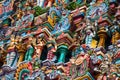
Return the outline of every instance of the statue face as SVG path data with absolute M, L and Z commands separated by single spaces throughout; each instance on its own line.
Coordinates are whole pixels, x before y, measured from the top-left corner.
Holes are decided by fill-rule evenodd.
M 11 36 L 10 40 L 13 41 L 15 40 L 15 35 L 11 35 Z
M 28 40 L 29 43 L 32 43 L 33 42 L 33 38 L 31 37 L 29 37 Z

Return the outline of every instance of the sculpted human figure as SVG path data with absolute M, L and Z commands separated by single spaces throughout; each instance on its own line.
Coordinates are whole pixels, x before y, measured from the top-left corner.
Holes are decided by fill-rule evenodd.
M 43 39 L 44 35 L 42 34 L 41 33 L 37 39 L 37 43 L 35 47 L 35 52 L 36 56 L 40 59 L 42 51 L 44 46 L 44 42 Z
M 27 51 L 25 55 L 25 61 L 31 61 L 32 59 L 33 54 L 34 52 L 34 48 L 32 43 L 32 39 L 33 39 L 30 35 L 28 42 L 29 40 L 27 47 Z
M 7 51 L 8 52 L 7 57 L 7 65 L 13 67 L 15 67 L 17 62 L 18 56 L 16 46 L 17 43 L 15 39 L 15 35 L 11 35 L 10 41 L 11 39 L 11 41 L 8 46 Z
M 18 52 L 19 60 L 18 58 L 18 63 L 16 64 L 20 65 L 18 64 L 24 60 L 25 52 L 27 48 L 26 49 L 26 44 L 24 42 L 23 44 L 22 37 L 18 36 L 15 38 L 17 39 L 17 43 L 16 47 Z
M 53 61 L 57 60 L 56 59 L 56 57 L 54 53 L 56 52 L 57 47 L 55 41 L 55 39 L 51 37 L 50 36 L 49 41 L 47 44 L 48 50 L 47 59 Z

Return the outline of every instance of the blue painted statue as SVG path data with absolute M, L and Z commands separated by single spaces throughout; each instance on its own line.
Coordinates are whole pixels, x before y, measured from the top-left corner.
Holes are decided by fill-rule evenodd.
M 52 30 L 52 34 L 53 34 L 66 30 L 70 28 L 70 26 L 69 17 L 68 19 L 70 12 L 66 10 L 63 10 L 62 13 L 62 15 L 59 20 L 55 25 L 55 27 L 53 31 Z

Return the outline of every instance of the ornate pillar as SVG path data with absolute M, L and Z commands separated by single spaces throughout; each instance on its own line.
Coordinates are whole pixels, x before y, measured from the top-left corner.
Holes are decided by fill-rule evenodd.
M 58 62 L 65 62 L 65 58 L 68 52 L 68 47 L 67 46 L 63 44 L 64 45 L 60 45 L 57 50 L 58 54 L 60 55 L 58 59 Z
M 101 16 L 100 17 L 98 20 L 98 32 L 97 32 L 99 39 L 98 47 L 102 46 L 105 47 L 106 47 L 105 44 L 106 40 L 105 42 L 106 38 L 108 41 L 107 37 L 108 38 L 112 37 L 110 36 L 110 32 L 109 28 L 111 25 L 111 21 L 108 14 L 105 14 Z M 109 40 L 110 40 L 111 39 L 109 39 Z
M 98 47 L 103 46 L 104 48 L 105 44 L 105 39 L 107 38 L 107 34 L 103 26 L 98 32 L 98 35 L 100 39 L 99 40 Z
M 69 51 L 68 49 L 68 45 L 69 47 L 72 43 L 72 37 L 67 33 L 63 33 L 59 35 L 56 40 L 58 48 L 57 47 L 57 52 L 56 52 L 58 56 L 57 55 L 58 59 L 58 62 L 65 62 L 65 58 L 67 55 Z

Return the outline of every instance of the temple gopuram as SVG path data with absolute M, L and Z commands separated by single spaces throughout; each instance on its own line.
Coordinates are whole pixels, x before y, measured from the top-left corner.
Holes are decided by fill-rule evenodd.
M 0 80 L 120 80 L 120 0 L 0 0 Z

